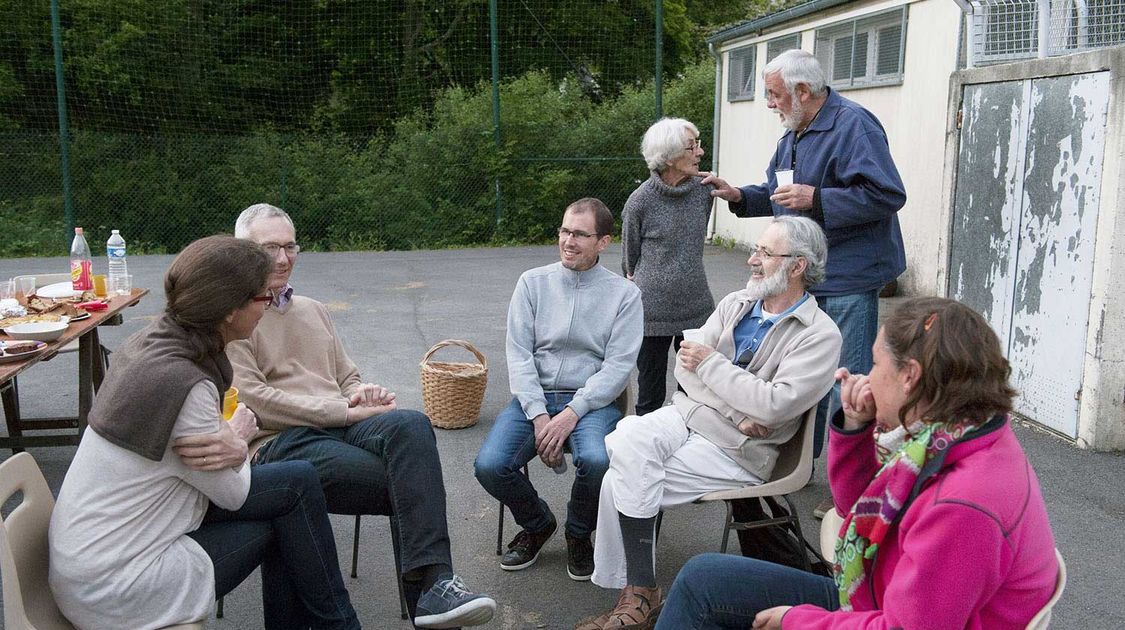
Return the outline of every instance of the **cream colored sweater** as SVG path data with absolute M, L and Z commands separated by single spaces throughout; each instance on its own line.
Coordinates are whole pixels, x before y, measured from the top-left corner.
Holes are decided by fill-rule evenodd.
M 239 400 L 257 414 L 262 429 L 252 441 L 250 450 L 254 451 L 279 432 L 289 427 L 312 426 L 325 428 L 345 426 L 349 397 L 361 383 L 357 367 L 344 350 L 325 306 L 311 298 L 295 295 L 283 310 L 268 308 L 249 339 L 227 344 L 226 352 L 234 369 L 234 386 L 239 389 Z

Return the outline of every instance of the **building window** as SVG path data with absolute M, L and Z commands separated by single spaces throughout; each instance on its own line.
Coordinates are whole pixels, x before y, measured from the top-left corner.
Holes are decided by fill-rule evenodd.
M 1125 44 L 1125 0 L 1049 0 L 1049 14 L 1043 16 L 1038 0 L 974 0 L 969 32 L 969 46 L 975 66 L 1038 57 L 1042 46 L 1042 56 L 1056 56 L 1100 48 Z M 1044 33 L 1039 30 L 1041 20 L 1045 25 Z M 1040 42 L 1041 34 L 1046 35 L 1046 42 Z
M 728 91 L 728 102 L 753 100 L 755 87 L 756 45 L 751 45 L 730 51 L 729 56 Z
M 767 44 L 766 64 L 767 64 L 783 52 L 793 49 L 797 49 L 801 47 L 801 33 L 794 34 L 770 40 Z
M 827 74 L 829 85 L 836 88 L 862 87 L 902 83 L 903 77 L 903 62 L 906 27 L 906 7 L 868 17 L 839 23 L 816 30 L 816 54 Z

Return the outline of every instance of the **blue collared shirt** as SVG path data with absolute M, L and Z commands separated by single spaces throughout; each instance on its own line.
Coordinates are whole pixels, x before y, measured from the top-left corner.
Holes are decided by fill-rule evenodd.
M 757 301 L 750 312 L 736 325 L 733 331 L 736 352 L 733 362 L 742 366 L 748 365 L 753 355 L 757 351 L 768 332 L 776 322 L 802 305 L 811 295 L 806 291 L 803 297 L 783 312 L 767 319 L 763 317 L 762 300 Z

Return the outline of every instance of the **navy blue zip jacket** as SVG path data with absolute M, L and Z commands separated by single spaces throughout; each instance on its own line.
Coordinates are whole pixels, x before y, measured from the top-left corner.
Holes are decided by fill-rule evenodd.
M 906 268 L 904 247 L 897 212 L 906 202 L 904 186 L 890 154 L 885 132 L 877 118 L 861 106 L 829 89 L 828 97 L 818 114 L 798 140 L 793 130 L 788 130 L 777 143 L 777 149 L 766 171 L 766 184 L 741 187 L 742 202 L 729 204 L 731 211 L 739 218 L 789 214 L 811 217 L 824 228 L 828 242 L 827 277 L 809 291 L 816 296 L 850 295 L 877 289 L 902 273 Z M 777 186 L 774 170 L 794 169 L 794 183 L 811 185 L 815 188 L 813 208 L 809 211 L 793 211 L 773 203 L 768 199 Z

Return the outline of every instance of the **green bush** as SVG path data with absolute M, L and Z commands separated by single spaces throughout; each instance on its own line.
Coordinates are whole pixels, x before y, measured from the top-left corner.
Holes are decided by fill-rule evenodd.
M 652 83 L 624 89 L 618 97 L 594 104 L 572 80 L 557 82 L 544 72 L 530 72 L 501 85 L 502 140 L 498 148 L 493 136 L 490 85 L 443 90 L 432 107 L 400 118 L 389 133 L 363 138 L 342 135 L 281 133 L 267 128 L 249 135 L 187 134 L 149 135 L 76 131 L 71 136 L 71 157 L 76 223 L 86 228 L 92 248 L 99 254 L 110 229 L 120 229 L 134 252 L 173 252 L 202 235 L 232 231 L 236 213 L 251 203 L 268 202 L 287 208 L 297 223 L 302 245 L 311 250 L 442 248 L 552 241 L 563 208 L 578 197 L 598 196 L 617 214 L 631 191 L 649 175 L 639 154 L 640 138 L 655 116 Z M 60 255 L 69 241 L 64 226 L 57 136 L 9 132 L 0 135 L 0 200 L 0 256 Z M 692 119 L 709 147 L 715 69 L 710 61 L 689 66 L 665 87 L 665 114 Z M 498 222 L 497 182 L 501 192 Z

